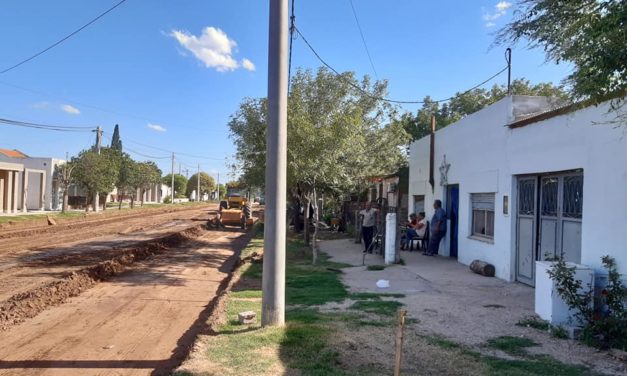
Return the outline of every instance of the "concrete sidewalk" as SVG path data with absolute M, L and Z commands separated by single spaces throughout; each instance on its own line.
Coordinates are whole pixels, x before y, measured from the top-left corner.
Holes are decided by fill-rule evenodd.
M 552 338 L 547 332 L 515 325 L 523 318 L 534 315 L 534 288 L 518 283 L 509 283 L 496 278 L 486 277 L 471 272 L 468 267 L 446 257 L 427 257 L 418 252 L 402 251 L 401 256 L 406 265 L 391 265 L 380 271 L 369 271 L 362 264 L 363 255 L 361 245 L 354 243 L 353 239 L 321 241 L 319 249 L 331 256 L 331 260 L 356 266 L 343 269 L 343 280 L 349 290 L 355 292 L 401 293 L 407 296 L 398 300 L 404 303 L 410 317 L 418 320 L 417 329 L 420 334 L 441 336 L 462 344 L 479 347 L 491 338 L 502 336 L 524 336 L 541 344 L 529 350 L 541 354 L 547 354 L 565 363 L 592 365 L 595 370 L 613 374 L 627 374 L 627 367 L 603 353 L 574 341 Z M 366 254 L 365 265 L 384 265 L 383 256 Z M 377 288 L 376 282 L 381 279 L 389 280 L 390 287 L 385 289 Z

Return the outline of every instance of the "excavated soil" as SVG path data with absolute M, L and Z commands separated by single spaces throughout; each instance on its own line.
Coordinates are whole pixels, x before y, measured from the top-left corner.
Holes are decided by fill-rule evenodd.
M 48 283 L 31 290 L 11 296 L 8 300 L 0 303 L 0 331 L 5 330 L 10 326 L 20 323 L 35 316 L 47 308 L 64 303 L 68 298 L 76 296 L 100 282 L 122 272 L 134 263 L 168 250 L 172 247 L 179 245 L 185 241 L 201 235 L 203 226 L 199 225 L 175 234 L 165 236 L 155 240 L 145 242 L 133 248 L 118 250 L 119 255 L 105 261 L 99 262 L 92 266 L 71 272 L 60 280 Z M 68 255 L 51 256 L 44 261 L 40 259 L 39 263 L 49 262 L 53 264 L 67 261 Z M 99 256 L 107 257 L 106 253 Z

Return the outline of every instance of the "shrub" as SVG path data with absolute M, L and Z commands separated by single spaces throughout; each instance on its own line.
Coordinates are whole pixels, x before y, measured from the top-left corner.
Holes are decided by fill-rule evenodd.
M 170 204 L 172 201 L 170 196 L 168 195 L 167 197 L 166 195 L 163 199 L 163 203 L 166 204 Z
M 575 312 L 575 316 L 583 327 L 582 338 L 585 343 L 604 349 L 613 348 L 627 349 L 627 310 L 625 306 L 625 300 L 627 296 L 627 289 L 622 285 L 620 274 L 617 269 L 615 260 L 609 256 L 604 256 L 601 261 L 608 272 L 608 284 L 599 297 L 597 307 L 593 306 L 594 296 L 591 286 L 586 289 L 582 286 L 582 282 L 575 279 L 575 268 L 567 266 L 563 259 L 559 259 L 548 272 L 550 277 L 556 284 L 557 291 L 569 308 Z

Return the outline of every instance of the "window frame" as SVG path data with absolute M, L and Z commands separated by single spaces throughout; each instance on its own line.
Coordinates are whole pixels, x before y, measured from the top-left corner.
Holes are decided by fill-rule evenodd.
M 488 192 L 484 193 L 470 193 L 470 237 L 473 238 L 479 238 L 479 240 L 486 240 L 493 241 L 495 236 L 496 201 L 496 193 Z M 492 195 L 491 200 L 492 208 L 475 208 L 475 202 L 478 198 L 477 195 Z M 475 231 L 477 223 L 478 217 L 481 217 L 483 221 L 481 227 L 485 233 Z M 490 228 L 491 230 L 491 234 L 487 233 Z

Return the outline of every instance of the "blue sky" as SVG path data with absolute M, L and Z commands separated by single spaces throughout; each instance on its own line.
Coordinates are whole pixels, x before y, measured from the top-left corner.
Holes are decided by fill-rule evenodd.
M 0 76 L 0 118 L 73 126 L 100 126 L 105 129 L 105 144 L 116 123 L 120 125 L 123 143 L 132 151 L 151 156 L 166 173 L 170 170 L 169 151 L 186 153 L 177 157 L 183 168 L 195 168 L 199 162 L 202 170 L 224 177 L 228 170 L 224 161 L 234 152 L 226 124 L 244 97 L 266 96 L 268 1 L 256 0 L 207 1 L 203 0 L 129 0 L 72 38 L 36 59 Z M 413 100 L 429 95 L 436 99 L 448 97 L 480 82 L 505 66 L 503 46 L 490 49 L 496 30 L 512 18 L 514 7 L 506 1 L 353 0 L 379 79 L 389 79 L 389 98 Z M 0 12 L 0 71 L 58 40 L 114 4 L 119 0 L 3 0 Z M 374 75 L 360 37 L 348 0 L 296 0 L 297 26 L 328 63 L 340 70 L 353 70 L 359 75 Z M 32 156 L 64 157 L 67 151 L 72 155 L 93 144 L 95 136 L 89 133 L 64 133 L 0 126 L 0 148 L 18 149 Z M 546 81 L 559 82 L 570 71 L 568 66 L 545 63 L 542 50 L 528 50 L 523 45 L 513 48 L 513 77 L 523 77 L 535 82 Z M 294 42 L 292 67 L 317 68 L 319 63 L 300 39 Z M 502 75 L 492 82 L 504 83 L 507 75 Z M 136 154 L 136 160 L 150 159 Z

